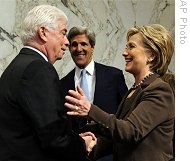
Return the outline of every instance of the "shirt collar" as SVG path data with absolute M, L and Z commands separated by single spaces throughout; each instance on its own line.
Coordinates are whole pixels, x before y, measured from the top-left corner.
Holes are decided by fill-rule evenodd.
M 88 64 L 89 65 L 85 68 L 89 75 L 90 74 L 92 76 L 94 72 L 94 64 L 95 64 L 93 60 Z
M 42 52 L 35 48 L 30 46 L 25 46 L 22 48 L 28 48 L 35 51 L 39 54 L 48 62 L 48 59 L 47 58 Z
M 86 67 L 87 68 L 85 68 L 88 73 L 88 74 L 92 76 L 94 72 L 94 68 L 95 64 L 93 59 Z M 76 67 L 76 73 L 78 78 L 80 77 L 81 71 L 84 69 L 80 69 L 77 65 Z

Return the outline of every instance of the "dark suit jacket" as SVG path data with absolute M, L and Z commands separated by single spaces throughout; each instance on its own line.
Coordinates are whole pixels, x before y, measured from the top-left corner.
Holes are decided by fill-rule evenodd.
M 114 161 L 169 161 L 173 156 L 172 145 L 172 141 L 174 130 L 174 96 L 171 89 L 169 85 L 160 79 L 156 73 L 148 78 L 146 80 L 136 91 L 130 98 L 127 98 L 128 92 L 124 97 L 117 111 L 116 115 L 110 115 L 101 110 L 94 105 L 92 105 L 89 113 L 89 117 L 102 126 L 104 130 L 109 131 L 113 141 L 114 157 Z M 108 147 L 106 141 L 101 138 L 95 148 L 95 153 L 96 157 L 101 156 L 103 152 L 112 148 Z
M 0 155 L 0 161 L 71 161 L 77 161 L 79 160 L 84 161 L 86 156 L 84 140 L 76 134 L 71 131 L 69 120 L 64 107 L 63 106 L 63 101 L 60 83 L 57 73 L 53 65 L 47 62 L 37 53 L 31 49 L 23 48 L 20 52 L 3 73 L 0 82 Z
M 109 113 L 115 113 L 124 95 L 127 91 L 128 89 L 125 83 L 124 76 L 121 70 L 114 67 L 108 66 L 98 63 L 95 62 L 96 80 L 94 98 L 93 104 L 94 104 L 98 105 L 101 109 Z M 75 90 L 75 84 L 74 80 L 75 70 L 74 68 L 73 70 L 60 80 L 61 81 L 62 89 L 65 93 L 65 96 L 70 88 L 71 89 Z M 73 120 L 77 120 L 75 116 Z M 73 127 L 75 127 L 75 123 L 73 123 Z

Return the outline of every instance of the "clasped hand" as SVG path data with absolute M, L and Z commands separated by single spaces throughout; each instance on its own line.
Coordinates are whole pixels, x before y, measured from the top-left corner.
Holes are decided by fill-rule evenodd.
M 67 112 L 68 115 L 83 116 L 87 116 L 90 110 L 91 104 L 88 100 L 83 91 L 78 85 L 77 87 L 77 91 L 71 90 L 69 90 L 69 96 L 68 94 L 65 98 L 67 102 L 63 105 L 71 110 Z M 97 139 L 93 133 L 89 132 L 85 132 L 85 133 L 78 134 L 85 140 L 86 147 L 86 151 L 88 152 L 88 155 L 92 150 L 92 148 L 96 145 L 97 141 Z
M 92 150 L 95 145 L 96 145 L 97 141 L 97 139 L 93 133 L 89 132 L 85 132 L 85 133 L 78 134 L 85 140 L 86 148 L 86 150 L 88 154 L 89 156 L 89 154 Z

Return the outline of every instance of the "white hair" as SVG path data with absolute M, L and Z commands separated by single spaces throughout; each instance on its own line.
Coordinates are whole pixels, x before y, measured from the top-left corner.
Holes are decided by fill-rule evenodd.
M 39 27 L 42 26 L 46 27 L 49 29 L 55 29 L 58 25 L 58 21 L 62 19 L 66 21 L 67 24 L 68 19 L 66 15 L 63 11 L 59 9 L 54 6 L 48 5 L 40 5 L 33 8 L 33 9 L 28 12 L 21 26 L 21 32 L 20 37 L 22 41 L 23 44 L 26 44 L 26 42 L 33 39 L 36 35 Z

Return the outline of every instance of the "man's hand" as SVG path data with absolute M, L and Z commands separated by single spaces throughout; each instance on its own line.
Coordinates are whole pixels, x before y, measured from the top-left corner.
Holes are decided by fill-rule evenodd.
M 95 145 L 96 145 L 97 141 L 97 139 L 93 133 L 89 132 L 85 132 L 85 133 L 78 134 L 85 140 L 86 146 L 86 150 L 88 153 L 89 154 L 92 150 Z

